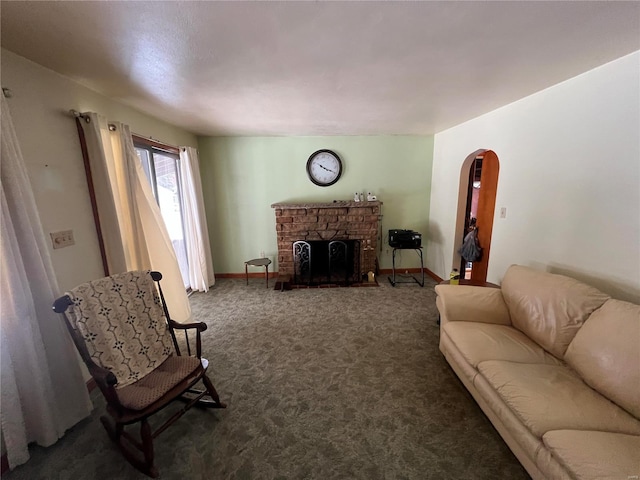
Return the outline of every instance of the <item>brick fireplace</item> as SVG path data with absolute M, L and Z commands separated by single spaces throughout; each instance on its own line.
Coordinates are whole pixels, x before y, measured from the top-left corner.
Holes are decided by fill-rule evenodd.
M 276 230 L 278 245 L 278 272 L 280 277 L 293 276 L 294 270 L 293 243 L 300 240 L 309 242 L 318 241 L 347 240 L 360 242 L 359 249 L 359 262 L 356 262 L 358 270 L 357 275 L 360 279 L 370 271 L 376 272 L 376 256 L 381 208 L 382 202 L 377 201 L 372 202 L 336 201 L 331 203 L 276 203 L 270 206 L 275 209 Z

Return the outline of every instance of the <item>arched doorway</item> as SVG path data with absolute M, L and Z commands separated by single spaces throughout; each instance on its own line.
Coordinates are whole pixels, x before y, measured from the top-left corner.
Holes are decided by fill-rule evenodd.
M 461 169 L 459 194 L 458 215 L 456 226 L 456 241 L 453 265 L 459 267 L 461 277 L 481 283 L 486 281 L 490 252 L 493 223 L 494 219 L 499 169 L 499 161 L 497 155 L 492 150 L 478 150 L 467 157 Z M 477 228 L 477 234 L 479 243 L 483 250 L 481 260 L 471 263 L 466 262 L 457 252 L 466 234 L 474 227 Z

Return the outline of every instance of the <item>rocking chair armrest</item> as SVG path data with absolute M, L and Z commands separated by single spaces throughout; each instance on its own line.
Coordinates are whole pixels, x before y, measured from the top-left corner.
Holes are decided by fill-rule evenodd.
M 92 362 L 87 365 L 89 372 L 96 383 L 96 384 L 104 396 L 108 404 L 120 412 L 122 408 L 115 387 L 118 382 L 117 378 L 113 372 Z
M 117 378 L 113 372 L 94 363 L 87 365 L 90 374 L 95 380 L 97 384 L 105 388 L 109 388 L 115 386 L 118 382 Z
M 187 349 L 188 355 L 192 355 L 190 343 L 188 337 L 187 330 L 195 329 L 196 331 L 195 339 L 196 343 L 196 357 L 201 359 L 201 333 L 207 329 L 207 324 L 203 322 L 183 323 L 179 323 L 169 318 L 169 325 L 172 330 L 183 330 L 187 344 Z M 178 355 L 182 355 L 174 334 L 172 333 L 175 347 Z
M 200 332 L 207 330 L 207 324 L 203 322 L 181 323 L 175 321 L 170 319 L 169 322 L 172 328 L 182 330 L 191 329 L 195 328 Z

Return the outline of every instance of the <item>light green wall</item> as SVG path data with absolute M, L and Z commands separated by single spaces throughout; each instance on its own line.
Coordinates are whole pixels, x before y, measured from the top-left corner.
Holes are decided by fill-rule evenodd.
M 382 203 L 382 252 L 378 251 L 381 268 L 391 268 L 391 253 L 387 244 L 387 230 L 394 228 L 412 229 L 426 234 L 428 222 L 433 151 L 433 136 L 341 136 L 337 137 L 200 137 L 198 141 L 204 194 L 215 273 L 239 273 L 244 271 L 244 261 L 259 256 L 261 252 L 273 260 L 277 271 L 277 248 L 274 211 L 270 205 L 279 202 L 327 202 L 352 199 L 355 192 L 373 192 Z M 311 153 L 320 149 L 331 149 L 341 157 L 344 167 L 342 178 L 332 187 L 319 187 L 310 182 L 306 173 L 306 162 Z M 420 266 L 413 251 L 403 251 L 398 264 L 406 268 Z

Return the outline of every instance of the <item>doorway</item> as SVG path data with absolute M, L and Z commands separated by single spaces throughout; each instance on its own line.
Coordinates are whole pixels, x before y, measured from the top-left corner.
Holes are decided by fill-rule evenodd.
M 469 280 L 473 283 L 482 283 L 486 282 L 490 252 L 493 223 L 494 219 L 499 167 L 498 156 L 492 150 L 480 150 L 470 155 L 463 164 L 461 171 L 461 178 L 459 196 L 459 212 L 456 231 L 456 248 L 454 265 L 458 265 L 462 278 Z M 480 260 L 469 262 L 462 258 L 457 252 L 466 235 L 475 229 L 479 244 L 483 250 Z

